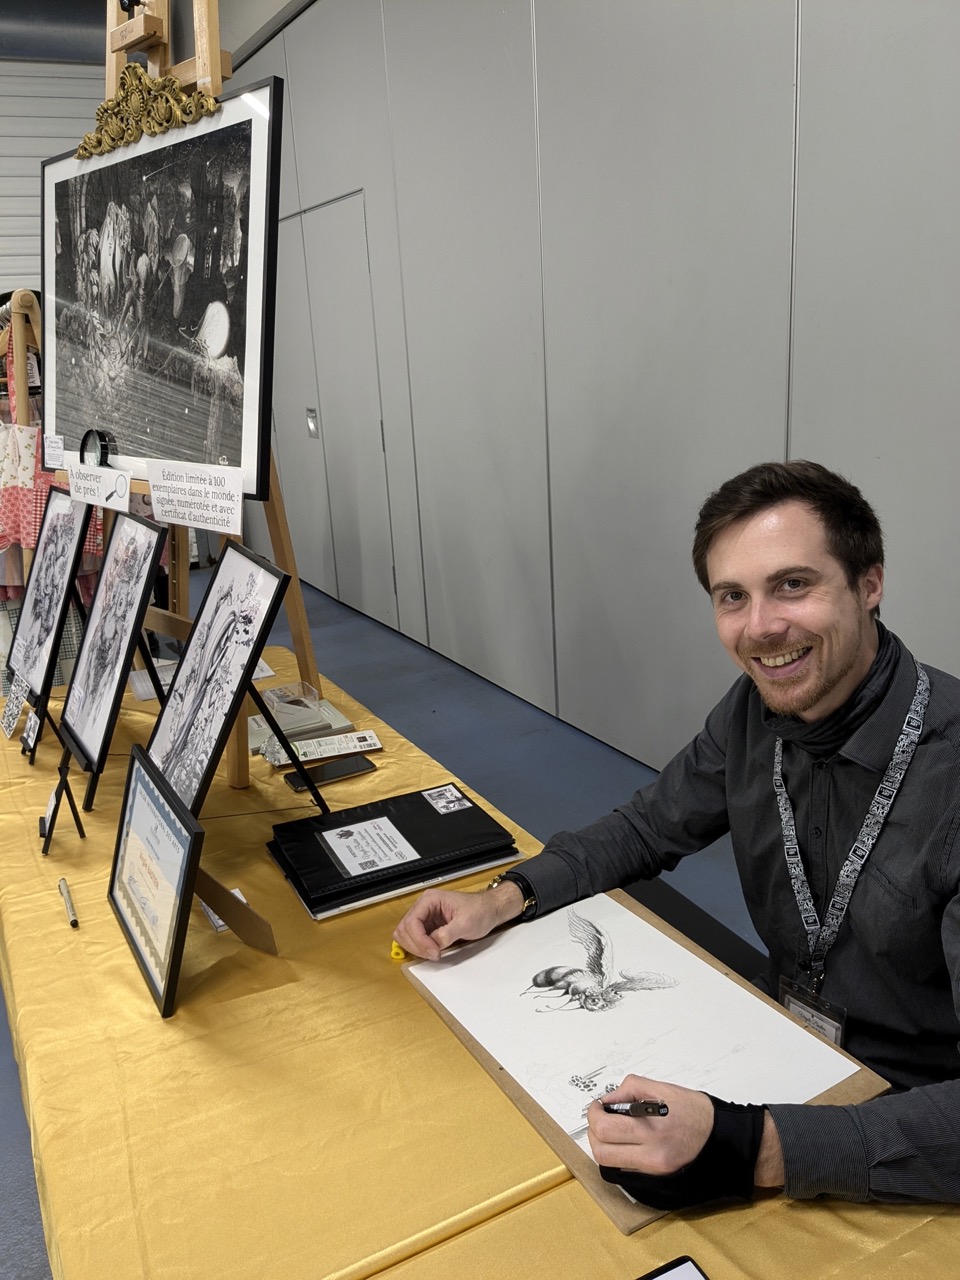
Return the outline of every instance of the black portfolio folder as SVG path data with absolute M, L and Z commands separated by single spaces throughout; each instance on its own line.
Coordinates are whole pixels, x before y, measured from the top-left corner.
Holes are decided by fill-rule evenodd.
M 408 793 L 324 815 L 318 815 L 273 826 L 274 839 L 266 846 L 312 915 L 317 919 L 471 872 L 519 858 L 512 834 L 451 782 L 427 790 Z

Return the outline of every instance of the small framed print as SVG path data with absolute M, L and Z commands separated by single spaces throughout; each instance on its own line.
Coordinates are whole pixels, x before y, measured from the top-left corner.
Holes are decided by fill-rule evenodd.
M 103 771 L 126 683 L 143 622 L 166 535 L 164 530 L 150 521 L 129 513 L 119 513 L 115 518 L 66 697 L 60 727 L 70 751 L 85 770 L 98 774 Z
M 86 504 L 73 501 L 68 491 L 52 486 L 48 492 L 34 556 L 25 587 L 21 609 L 10 647 L 7 668 L 11 675 L 21 677 L 28 689 L 27 700 L 35 706 L 47 698 L 53 683 L 55 668 L 71 595 L 81 559 L 91 508 Z
M 131 755 L 107 896 L 162 1017 L 172 1015 L 204 831 L 145 751 L 134 745 Z
M 289 575 L 235 542 L 226 542 L 205 593 L 147 748 L 152 761 L 193 813 L 199 812 L 233 723 L 249 687 L 260 656 L 289 581 Z

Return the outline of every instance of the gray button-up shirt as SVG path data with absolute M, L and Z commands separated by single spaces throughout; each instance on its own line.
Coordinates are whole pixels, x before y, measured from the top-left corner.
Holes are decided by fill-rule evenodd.
M 960 680 L 928 667 L 932 689 L 922 737 L 888 819 L 858 881 L 838 937 L 827 957 L 822 997 L 847 1009 L 846 1048 L 903 1092 L 849 1107 L 770 1106 L 784 1149 L 787 1193 L 800 1198 L 829 1193 L 851 1199 L 960 1200 Z M 537 895 L 540 912 L 670 869 L 729 830 L 748 908 L 771 959 L 770 987 L 776 992 L 778 974 L 803 980 L 808 946 L 785 862 L 781 825 L 772 780 L 776 720 L 765 710 L 752 680 L 743 675 L 711 713 L 701 733 L 665 767 L 660 777 L 607 817 L 577 833 L 559 833 L 522 869 Z M 894 749 L 916 686 L 915 660 L 897 641 L 899 654 L 887 692 L 872 714 L 833 755 L 817 757 L 790 740 L 784 743 L 783 775 L 793 806 L 802 858 L 820 918 Z

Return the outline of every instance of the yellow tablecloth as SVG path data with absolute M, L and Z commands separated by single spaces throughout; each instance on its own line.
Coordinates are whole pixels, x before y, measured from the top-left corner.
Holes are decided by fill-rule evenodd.
M 260 758 L 252 760 L 250 788 L 234 792 L 218 776 L 203 807 L 204 867 L 272 921 L 281 955 L 269 957 L 212 928 L 194 905 L 173 1018 L 161 1020 L 105 897 L 130 743 L 147 740 L 157 707 L 127 699 L 83 841 L 62 806 L 49 858 L 41 857 L 37 823 L 54 784 L 60 749 L 47 729 L 32 769 L 16 743 L 0 739 L 0 967 L 31 1131 L 42 1211 L 54 1276 L 77 1280 L 229 1276 L 236 1280 L 352 1280 L 381 1273 L 390 1280 L 450 1277 L 631 1277 L 680 1252 L 694 1254 L 712 1277 L 955 1276 L 954 1211 L 791 1204 L 775 1199 L 750 1209 L 664 1219 L 630 1238 L 622 1237 L 404 977 L 390 955 L 391 929 L 409 899 L 398 899 L 318 923 L 311 920 L 264 850 L 273 822 L 311 811 Z M 376 730 L 385 746 L 376 772 L 324 788 L 333 809 L 445 781 L 449 773 L 327 681 L 323 692 L 357 724 Z M 81 927 L 69 929 L 56 882 L 68 879 Z M 272 648 L 265 656 L 283 680 L 296 675 L 291 655 Z M 536 843 L 488 805 L 531 853 Z M 74 791 L 81 798 L 84 778 L 73 771 Z

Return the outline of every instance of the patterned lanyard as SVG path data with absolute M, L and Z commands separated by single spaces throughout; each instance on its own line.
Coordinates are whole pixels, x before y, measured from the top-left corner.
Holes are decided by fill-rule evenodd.
M 775 745 L 773 783 L 781 818 L 785 857 L 800 915 L 806 932 L 811 961 L 811 981 L 813 993 L 818 994 L 823 984 L 825 956 L 835 941 L 859 875 L 878 837 L 911 761 L 922 730 L 930 687 L 927 673 L 917 664 L 918 680 L 916 690 L 891 759 L 855 841 L 839 874 L 838 880 L 821 926 L 802 863 L 796 834 L 794 812 L 782 776 L 783 739 L 778 738 Z

